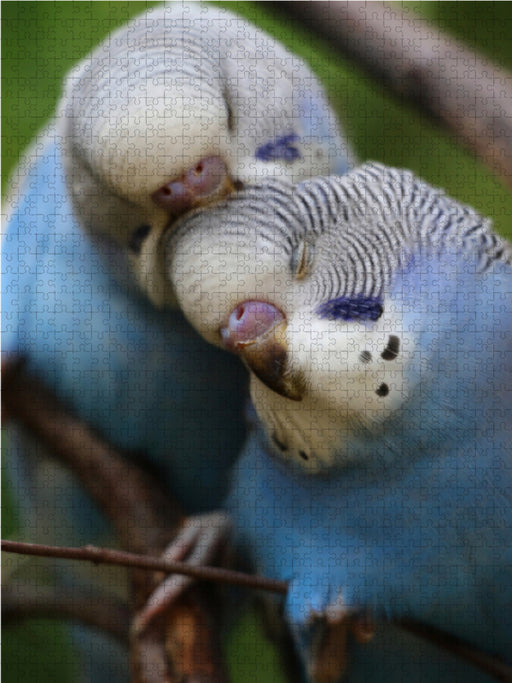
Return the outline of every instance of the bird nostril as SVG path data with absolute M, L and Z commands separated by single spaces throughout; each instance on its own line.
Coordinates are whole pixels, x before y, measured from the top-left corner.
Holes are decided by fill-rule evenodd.
M 243 304 L 237 308 L 235 315 L 237 321 L 239 321 L 242 319 L 245 310 Z
M 195 167 L 195 171 L 196 175 L 201 175 L 199 174 L 203 173 L 204 167 L 202 163 L 200 163 Z
M 151 195 L 151 198 L 156 205 L 166 210 L 171 215 L 178 215 L 191 207 L 194 199 L 192 191 L 182 182 L 178 180 L 174 180 L 162 186 Z

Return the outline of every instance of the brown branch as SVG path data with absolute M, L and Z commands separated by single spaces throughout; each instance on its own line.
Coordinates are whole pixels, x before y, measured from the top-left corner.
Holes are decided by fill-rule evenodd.
M 23 362 L 15 357 L 2 362 L 2 413 L 9 419 L 14 419 L 46 447 L 51 454 L 75 473 L 87 491 L 103 511 L 114 527 L 123 547 L 133 552 L 146 554 L 156 548 L 165 549 L 174 526 L 177 530 L 183 522 L 184 513 L 161 488 L 160 482 L 135 464 L 129 454 L 121 453 L 109 445 L 87 425 L 75 417 L 55 399 L 54 395 L 36 379 L 25 375 L 23 371 Z
M 36 544 L 7 540 L 1 540 L 1 550 L 5 552 L 28 555 L 87 561 L 97 564 L 106 564 L 157 571 L 169 574 L 183 574 L 199 580 L 238 586 L 283 594 L 287 594 L 288 586 L 287 582 L 222 568 L 202 566 L 192 566 L 182 562 L 165 560 L 158 557 L 150 557 L 127 552 L 91 546 L 79 547 L 67 547 Z
M 366 69 L 398 95 L 412 100 L 446 125 L 455 137 L 495 171 L 507 187 L 512 188 L 512 74 L 484 58 L 421 18 L 380 2 L 324 2 L 292 2 L 276 2 L 281 11 L 292 15 L 329 42 L 339 51 Z
M 81 622 L 110 635 L 128 647 L 129 635 L 130 613 L 128 606 L 109 595 L 85 594 L 79 591 L 59 587 L 58 594 L 54 588 L 40 585 L 36 587 L 17 582 L 2 585 L 2 621 L 4 626 L 17 622 L 21 619 L 34 618 L 38 617 L 68 619 Z
M 40 382 L 24 374 L 22 360 L 12 357 L 2 361 L 2 408 L 3 416 L 17 421 L 63 463 L 73 471 L 116 529 L 123 546 L 130 551 L 147 555 L 159 555 L 178 533 L 185 518 L 181 509 L 161 487 L 160 482 L 130 461 L 129 455 L 118 452 L 85 424 L 70 414 Z M 220 633 L 215 624 L 217 608 L 203 591 L 192 588 L 143 634 L 132 634 L 131 647 L 132 683 L 187 682 L 200 678 L 211 683 L 225 683 L 227 675 L 221 656 Z M 131 579 L 134 610 L 141 610 L 159 582 L 161 575 L 133 569 Z M 168 655 L 176 651 L 175 642 L 187 641 L 188 648 L 196 657 L 172 662 Z
M 411 619 L 405 619 L 396 622 L 398 626 L 408 631 L 414 635 L 429 642 L 450 653 L 457 657 L 461 658 L 491 676 L 498 681 L 502 681 L 506 683 L 512 683 L 512 667 L 498 658 L 492 656 L 469 645 L 452 634 L 448 633 Z
M 34 380 L 21 378 L 19 365 L 12 362 L 2 366 L 3 381 L 2 406 L 49 446 L 54 445 L 64 461 L 81 472 L 87 488 L 92 471 L 95 478 L 108 480 L 109 495 L 116 500 L 121 479 L 133 477 L 131 487 L 121 486 L 123 492 L 133 504 L 122 503 L 129 520 L 135 510 L 154 524 L 154 534 L 132 537 L 129 530 L 137 526 L 120 519 L 128 547 L 141 545 L 144 555 L 96 548 L 59 548 L 2 540 L 2 550 L 27 554 L 87 560 L 97 563 L 119 564 L 130 567 L 167 573 L 183 573 L 200 580 L 235 584 L 283 594 L 287 592 L 287 582 L 211 567 L 194 567 L 178 562 L 171 562 L 147 555 L 158 554 L 175 521 L 176 505 L 170 509 L 171 524 L 167 529 L 164 521 L 169 510 L 158 484 L 139 472 L 85 426 L 74 419 Z M 198 673 L 212 683 L 221 683 L 226 680 L 217 640 L 213 637 L 215 626 L 210 610 L 205 607 L 204 596 L 196 589 L 174 605 L 164 625 L 161 619 L 141 635 L 132 655 L 137 676 L 136 681 L 159 682 L 169 676 L 168 680 L 188 680 Z M 398 625 L 416 635 L 427 640 L 475 665 L 499 681 L 512 681 L 512 668 L 496 658 L 479 651 L 449 634 L 411 620 L 402 620 Z M 138 607 L 142 606 L 158 580 L 140 572 L 136 576 Z M 169 673 L 165 652 L 171 652 L 176 671 Z M 78 428 L 83 440 L 76 442 L 72 434 Z M 112 480 L 111 461 L 116 465 L 115 474 L 121 478 Z M 67 435 L 65 439 L 58 435 L 62 424 Z M 87 463 L 89 457 L 95 465 L 90 469 Z M 157 511 L 152 506 L 153 499 L 157 501 Z M 99 500 L 105 498 L 100 490 Z M 97 490 L 95 481 L 90 484 Z
M 288 590 L 288 582 L 215 567 L 193 567 L 181 562 L 175 562 L 118 551 L 90 546 L 79 548 L 58 547 L 5 540 L 1 540 L 1 551 L 22 554 L 90 561 L 97 564 L 105 563 L 128 567 L 137 567 L 142 569 L 183 574 L 202 580 L 234 585 L 281 594 L 286 594 Z M 467 661 L 500 681 L 512 681 L 512 667 L 496 658 L 478 650 L 451 634 L 411 619 L 403 619 L 395 622 L 398 626 L 454 655 Z

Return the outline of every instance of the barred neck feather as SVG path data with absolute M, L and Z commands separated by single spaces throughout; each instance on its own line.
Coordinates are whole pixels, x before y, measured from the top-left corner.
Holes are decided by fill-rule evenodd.
M 404 267 L 414 255 L 434 255 L 454 250 L 458 255 L 465 254 L 476 262 L 476 272 L 485 272 L 496 260 L 512 264 L 512 246 L 492 231 L 491 223 L 470 207 L 459 203 L 414 176 L 410 171 L 393 169 L 371 162 L 343 176 L 314 178 L 295 185 L 279 180 L 274 180 L 248 188 L 235 197 L 210 209 L 208 216 L 197 214 L 185 218 L 170 238 L 178 245 L 184 234 L 205 231 L 237 247 L 240 261 L 246 249 L 248 258 L 259 258 L 263 253 L 272 254 L 276 263 L 281 260 L 288 264 L 289 275 L 302 279 L 310 295 L 310 301 L 324 303 L 335 296 L 357 296 L 378 298 L 387 290 L 395 273 Z
M 461 204 L 446 196 L 442 190 L 436 189 L 421 181 L 409 171 L 389 168 L 371 162 L 341 178 L 322 178 L 305 181 L 299 185 L 295 197 L 304 231 L 310 235 L 329 235 L 323 246 L 322 267 L 318 269 L 323 277 L 315 298 L 325 301 L 333 292 L 377 298 L 386 289 L 394 273 L 406 264 L 412 255 L 420 253 L 438 254 L 452 249 L 476 260 L 476 272 L 484 272 L 496 261 L 512 263 L 512 247 L 492 231 L 490 221 L 482 217 L 473 208 Z M 318 240 L 317 246 L 322 248 L 322 240 Z M 332 258 L 333 253 L 338 255 L 337 259 Z
M 345 175 L 315 178 L 297 184 L 275 179 L 249 187 L 206 211 L 193 212 L 176 223 L 168 239 L 166 268 L 171 280 L 180 282 L 178 297 L 190 320 L 207 339 L 216 344 L 218 327 L 233 308 L 245 298 L 262 298 L 291 313 L 299 307 L 311 311 L 324 307 L 333 299 L 345 297 L 349 309 L 355 300 L 370 311 L 377 311 L 394 278 L 415 257 L 449 253 L 466 256 L 474 263 L 476 272 L 484 272 L 497 262 L 512 263 L 512 247 L 492 231 L 490 222 L 469 207 L 462 205 L 414 176 L 410 171 L 391 169 L 378 164 L 367 164 Z M 204 272 L 204 253 L 222 260 L 221 271 L 232 276 L 219 282 L 215 271 Z

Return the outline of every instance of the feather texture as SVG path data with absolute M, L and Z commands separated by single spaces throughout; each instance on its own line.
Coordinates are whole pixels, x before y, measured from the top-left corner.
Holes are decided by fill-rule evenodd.
M 193 208 L 204 214 L 226 195 L 263 177 L 278 175 L 295 179 L 349 168 L 351 154 L 320 84 L 307 66 L 266 34 L 230 12 L 199 4 L 170 3 L 151 9 L 113 33 L 68 75 L 55 118 L 23 157 L 11 183 L 3 248 L 2 349 L 27 357 L 27 370 L 42 379 L 69 408 L 112 443 L 156 470 L 170 493 L 192 514 L 216 508 L 225 496 L 229 470 L 242 444 L 245 428 L 241 410 L 246 396 L 246 378 L 235 360 L 204 344 L 178 310 L 166 267 L 168 238 L 178 215 Z M 75 481 L 24 435 L 11 433 L 9 470 L 31 540 L 74 544 L 111 542 L 107 525 Z M 102 679 L 115 681 L 119 674 L 99 664 Z M 89 664 L 94 668 L 95 657 L 89 652 Z M 100 681 L 98 670 L 89 679 Z
M 327 625 L 351 610 L 369 612 L 379 619 L 412 618 L 457 636 L 476 647 L 510 662 L 512 635 L 512 475 L 510 449 L 512 441 L 512 255 L 511 246 L 493 232 L 490 222 L 407 172 L 369 163 L 342 177 L 316 178 L 296 185 L 277 182 L 256 188 L 216 208 L 209 218 L 211 232 L 199 239 L 202 250 L 215 240 L 217 256 L 240 265 L 236 281 L 224 281 L 213 267 L 201 281 L 201 264 L 190 247 L 197 235 L 195 216 L 186 217 L 176 229 L 171 266 L 181 307 L 208 340 L 222 346 L 221 327 L 232 325 L 231 310 L 255 299 L 276 307 L 286 322 L 280 367 L 288 379 L 300 376 L 301 400 L 293 400 L 251 374 L 251 395 L 259 419 L 237 464 L 227 507 L 237 523 L 240 543 L 261 573 L 291 582 L 285 610 L 309 679 L 315 681 L 317 646 Z M 352 680 L 403 680 L 406 671 L 416 680 L 488 680 L 484 674 L 453 660 L 392 629 L 379 634 L 370 646 L 353 648 Z M 207 299 L 209 314 L 196 316 L 197 300 Z M 238 352 L 251 365 L 242 341 Z M 221 241 L 219 225 L 228 226 Z

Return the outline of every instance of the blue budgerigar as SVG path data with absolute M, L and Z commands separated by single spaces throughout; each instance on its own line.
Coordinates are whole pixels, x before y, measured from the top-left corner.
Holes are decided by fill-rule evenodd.
M 307 66 L 267 35 L 228 11 L 198 4 L 171 3 L 151 9 L 112 34 L 68 75 L 54 121 L 30 148 L 16 170 L 9 195 L 9 209 L 3 244 L 2 283 L 2 350 L 24 356 L 28 372 L 38 376 L 76 414 L 118 448 L 132 453 L 158 471 L 168 491 L 192 514 L 217 508 L 226 492 L 227 473 L 241 447 L 245 432 L 242 410 L 246 388 L 245 375 L 237 360 L 203 343 L 177 308 L 166 268 L 168 235 L 177 217 L 192 209 L 207 213 L 210 206 L 262 178 L 280 176 L 296 181 L 320 173 L 347 171 L 351 156 L 322 88 Z M 71 477 L 23 436 L 10 434 L 9 469 L 30 540 L 73 544 L 110 542 L 106 525 Z
M 369 163 L 341 177 L 316 178 L 294 185 L 277 181 L 250 190 L 211 211 L 206 231 L 193 214 L 183 219 L 172 235 L 172 272 L 181 308 L 208 341 L 238 353 L 251 371 L 251 394 L 258 420 L 236 469 L 226 506 L 234 518 L 240 543 L 261 573 L 290 582 L 284 610 L 310 682 L 335 681 L 341 677 L 343 621 L 350 612 L 394 623 L 380 628 L 371 644 L 351 646 L 350 681 L 490 681 L 478 668 L 447 655 L 395 626 L 395 620 L 408 619 L 443 631 L 492 656 L 512 662 L 512 247 L 493 232 L 488 220 L 407 172 Z M 206 268 L 200 253 L 215 253 L 218 265 Z M 226 270 L 239 273 L 235 283 L 222 277 Z

